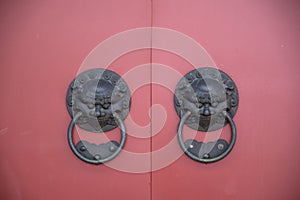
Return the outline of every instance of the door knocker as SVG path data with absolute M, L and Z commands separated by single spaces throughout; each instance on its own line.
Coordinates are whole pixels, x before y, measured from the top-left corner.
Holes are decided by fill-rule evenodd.
M 182 150 L 191 158 L 199 162 L 208 163 L 214 162 L 223 159 L 232 149 L 236 140 L 236 127 L 234 123 L 233 118 L 237 111 L 239 98 L 237 87 L 234 82 L 227 74 L 220 70 L 213 68 L 199 68 L 187 73 L 179 82 L 176 87 L 174 97 L 174 105 L 177 113 L 180 119 L 177 136 Z M 232 131 L 231 140 L 229 144 L 226 140 L 220 139 L 214 142 L 205 143 L 194 140 L 188 140 L 184 142 L 182 130 L 184 124 L 195 130 L 207 132 L 220 129 L 229 123 Z
M 93 164 L 100 164 L 108 161 L 116 157 L 121 151 L 125 143 L 126 137 L 126 129 L 123 121 L 129 113 L 130 105 L 130 91 L 125 81 L 116 73 L 110 70 L 100 68 L 96 68 L 81 73 L 71 82 L 67 91 L 66 102 L 68 112 L 72 119 L 69 125 L 67 137 L 70 148 L 77 157 L 86 162 Z M 121 138 L 120 142 L 114 141 L 110 141 L 106 143 L 98 145 L 81 140 L 75 145 L 73 141 L 73 131 L 75 124 L 87 131 L 100 133 L 109 131 L 119 126 L 121 131 Z

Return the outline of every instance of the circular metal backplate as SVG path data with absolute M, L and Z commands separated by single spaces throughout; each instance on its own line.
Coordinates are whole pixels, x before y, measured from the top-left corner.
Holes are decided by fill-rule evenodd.
M 130 105 L 130 91 L 125 81 L 116 73 L 110 70 L 100 68 L 96 68 L 80 73 L 71 83 L 67 91 L 66 100 L 67 108 L 69 113 L 72 118 L 81 112 L 81 115 L 76 122 L 79 127 L 90 132 L 105 132 L 113 129 L 118 126 L 113 113 L 117 113 L 123 121 L 129 113 Z
M 228 123 L 225 118 L 223 112 L 225 111 L 229 113 L 232 118 L 237 112 L 239 97 L 237 88 L 234 82 L 227 74 L 220 70 L 213 68 L 199 68 L 187 73 L 179 82 L 176 87 L 174 97 L 174 105 L 177 113 L 180 118 L 186 112 L 190 110 L 191 114 L 185 122 L 187 126 L 195 130 L 204 131 L 212 131 L 217 130 L 223 127 Z

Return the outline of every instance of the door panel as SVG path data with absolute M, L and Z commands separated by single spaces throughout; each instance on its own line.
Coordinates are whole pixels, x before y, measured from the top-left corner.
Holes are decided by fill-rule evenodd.
M 300 158 L 297 154 L 297 145 L 300 138 L 297 125 L 298 104 L 300 99 L 299 86 L 296 82 L 300 71 L 299 64 L 299 3 L 295 1 L 274 0 L 244 2 L 238 1 L 168 1 L 147 0 L 114 1 L 32 1 L 28 2 L 12 1 L 1 2 L 0 11 L 1 29 L 0 38 L 2 46 L 1 51 L 0 87 L 3 94 L 1 100 L 0 137 L 0 199 L 98 199 L 200 199 L 299 199 L 298 186 L 300 182 L 299 166 Z M 150 26 L 172 29 L 180 35 L 184 34 L 202 45 L 202 57 L 196 57 L 199 61 L 195 67 L 187 57 L 196 53 L 192 49 L 185 54 L 176 55 L 166 49 L 155 47 L 171 44 L 172 48 L 182 50 L 179 38 L 167 38 L 154 28 L 150 35 L 146 34 L 144 38 L 147 44 L 154 48 L 135 51 L 122 55 L 111 63 L 107 67 L 121 75 L 132 89 L 138 81 L 152 82 L 132 91 L 131 110 L 125 122 L 128 131 L 128 135 L 124 150 L 117 158 L 105 165 L 94 166 L 80 161 L 69 149 L 66 136 L 70 120 L 65 107 L 65 96 L 68 85 L 77 74 L 86 68 L 105 67 L 96 62 L 86 62 L 86 58 L 94 53 L 97 45 L 113 35 L 131 29 Z M 173 92 L 180 78 L 189 71 L 204 66 L 216 66 L 230 75 L 238 86 L 240 98 L 239 108 L 234 120 L 237 126 L 237 142 L 232 152 L 224 159 L 215 163 L 206 165 L 194 161 L 182 154 L 176 136 L 179 120 L 173 105 Z M 111 139 L 120 139 L 119 129 L 103 134 L 86 133 L 78 128 L 80 138 L 99 143 L 108 139 L 104 135 Z M 213 140 L 219 136 L 217 132 L 197 134 L 185 126 L 184 131 L 185 138 L 196 137 L 197 140 Z M 144 155 L 143 163 L 127 157 L 125 151 Z M 230 139 L 230 129 L 227 125 L 223 130 L 221 138 Z M 141 167 L 145 167 L 155 171 L 140 173 Z M 126 171 L 128 165 L 138 171 Z M 140 72 L 139 76 L 134 77 L 132 72 Z M 107 51 L 115 52 L 114 46 Z M 75 141 L 79 139 L 75 130 Z M 106 52 L 98 58 L 107 56 Z M 125 39 L 123 45 L 129 45 Z
M 9 1 L 1 2 L 1 62 L 0 83 L 3 94 L 1 99 L 0 140 L 0 175 L 1 179 L 0 199 L 26 199 L 30 200 L 51 199 L 121 199 L 125 196 L 129 199 L 150 199 L 150 173 L 134 174 L 119 171 L 103 165 L 96 166 L 85 163 L 78 159 L 71 151 L 67 142 L 67 130 L 70 119 L 65 106 L 65 97 L 68 86 L 79 70 L 80 65 L 92 49 L 110 36 L 129 29 L 140 27 L 150 26 L 151 12 L 150 2 L 146 1 L 135 0 L 130 3 L 123 1 L 32 1 L 25 2 L 17 1 Z M 144 110 L 149 111 L 150 103 L 150 86 L 145 86 L 132 95 L 132 109 L 134 120 L 139 124 L 149 124 L 149 117 Z M 133 67 L 150 61 L 150 51 L 144 50 L 117 60 L 108 68 L 122 75 Z M 149 152 L 150 146 L 150 140 L 141 140 L 128 136 L 125 147 L 128 151 Z M 100 143 L 102 138 L 99 134 L 87 133 L 80 133 L 81 137 Z M 119 138 L 119 131 L 117 129 L 105 134 L 109 137 Z M 122 152 L 116 159 L 122 159 Z M 144 38 L 150 42 L 149 36 Z M 88 66 L 92 67 L 107 67 L 105 66 Z M 146 75 L 150 78 L 150 72 Z
M 153 200 L 176 199 L 299 199 L 297 188 L 300 182 L 299 169 L 300 158 L 297 154 L 297 144 L 300 138 L 297 123 L 298 118 L 299 88 L 297 81 L 300 70 L 298 66 L 299 61 L 299 11 L 299 3 L 294 1 L 172 1 L 153 1 L 153 26 L 173 29 L 191 37 L 203 46 L 213 59 L 217 67 L 230 75 L 235 82 L 239 90 L 240 102 L 238 112 L 234 118 L 237 128 L 237 142 L 231 153 L 224 159 L 218 162 L 206 165 L 197 162 L 184 155 L 171 165 L 152 174 L 152 192 Z M 167 120 L 163 129 L 152 138 L 152 149 L 158 149 L 167 144 L 176 136 L 179 120 L 173 105 L 173 94 L 164 86 L 152 85 L 152 102 L 163 105 L 167 114 Z M 164 64 L 183 75 L 193 69 L 205 66 L 193 66 L 184 58 L 165 51 L 153 50 L 152 62 Z M 200 132 L 196 135 L 191 129 L 184 127 L 184 134 L 188 139 L 196 136 L 197 140 L 203 140 L 205 133 Z M 230 138 L 230 129 L 227 125 L 223 130 L 221 137 Z M 173 80 L 172 89 L 174 90 L 179 79 Z M 207 134 L 213 135 L 207 139 L 211 140 L 218 134 L 212 133 Z M 157 72 L 153 72 L 152 77 L 159 76 Z M 182 149 L 174 148 L 174 153 Z M 180 43 L 174 40 L 175 45 Z M 157 42 L 154 37 L 153 43 Z

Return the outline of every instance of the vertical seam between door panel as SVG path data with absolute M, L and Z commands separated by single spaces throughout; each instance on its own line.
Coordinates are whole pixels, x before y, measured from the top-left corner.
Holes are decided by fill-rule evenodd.
M 151 8 L 150 14 L 151 12 L 150 21 L 151 30 L 150 37 L 150 133 L 151 131 L 150 136 L 150 166 L 151 164 L 150 169 L 150 200 L 152 200 L 153 196 L 152 192 L 153 188 L 152 183 L 153 178 L 152 161 L 152 125 L 152 102 L 152 93 L 153 95 L 152 86 L 152 55 L 152 41 L 153 37 L 152 33 L 153 21 L 153 0 L 150 0 L 150 10 Z

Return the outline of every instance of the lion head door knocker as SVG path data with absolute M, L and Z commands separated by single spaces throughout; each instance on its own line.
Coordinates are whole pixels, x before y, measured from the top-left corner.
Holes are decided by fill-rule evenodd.
M 179 82 L 176 87 L 174 97 L 174 103 L 177 114 L 180 118 L 180 122 L 178 126 L 178 137 L 179 143 L 184 152 L 191 158 L 199 162 L 208 163 L 217 161 L 225 157 L 233 148 L 236 138 L 236 128 L 232 118 L 233 118 L 237 111 L 239 98 L 237 88 L 233 80 L 225 73 L 214 68 L 199 68 L 187 73 Z M 226 140 L 220 139 L 214 142 L 205 143 L 190 139 L 184 142 L 182 134 L 183 125 L 185 124 L 189 127 L 195 130 L 208 132 L 220 129 L 226 125 L 228 122 L 231 127 L 232 134 L 230 144 Z
M 71 83 L 67 91 L 66 102 L 68 111 L 72 119 L 68 129 L 68 141 L 71 149 L 77 157 L 86 162 L 93 164 L 100 164 L 109 161 L 118 155 L 122 149 L 124 145 L 126 137 L 126 130 L 123 121 L 129 113 L 130 105 L 130 91 L 126 83 L 119 75 L 112 71 L 100 68 L 96 68 L 80 73 Z M 75 145 L 73 142 L 73 131 L 75 124 L 87 131 L 99 133 L 109 131 L 119 126 L 121 130 L 121 138 L 120 142 L 112 141 L 98 145 L 82 140 Z

